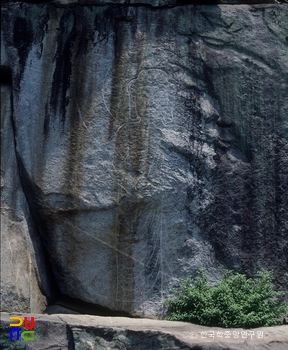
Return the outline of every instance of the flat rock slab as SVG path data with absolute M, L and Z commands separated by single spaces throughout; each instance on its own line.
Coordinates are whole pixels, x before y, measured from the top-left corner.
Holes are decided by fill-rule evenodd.
M 62 314 L 50 315 L 31 314 L 27 315 L 22 314 L 18 316 L 35 316 L 35 341 L 9 341 L 10 323 L 10 314 L 1 312 L 1 326 L 0 349 L 15 349 L 36 350 L 55 349 L 59 350 L 70 349 L 82 350 L 89 349 L 153 350 L 162 349 L 172 350 L 181 349 L 214 350 L 223 349 L 227 350 L 264 349 L 286 350 L 288 346 L 288 326 L 267 327 L 247 330 L 243 329 L 228 329 L 213 327 L 207 327 L 181 322 L 175 322 L 162 320 L 142 319 L 119 317 L 106 317 L 82 315 L 66 315 Z

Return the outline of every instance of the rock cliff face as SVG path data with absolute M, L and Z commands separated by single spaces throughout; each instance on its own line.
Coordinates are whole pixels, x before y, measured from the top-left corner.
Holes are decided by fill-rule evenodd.
M 261 268 L 274 269 L 278 286 L 288 289 L 288 97 L 288 5 L 186 5 L 164 8 L 135 5 L 74 5 L 7 3 L 2 9 L 2 67 L 13 76 L 3 81 L 2 127 L 4 156 L 2 161 L 3 183 L 2 263 L 6 272 L 2 276 L 4 311 L 43 312 L 45 295 L 48 299 L 70 297 L 113 310 L 140 316 L 161 317 L 165 315 L 161 301 L 182 276 L 194 275 L 198 268 L 205 267 L 212 282 L 220 278 L 226 268 L 252 275 Z

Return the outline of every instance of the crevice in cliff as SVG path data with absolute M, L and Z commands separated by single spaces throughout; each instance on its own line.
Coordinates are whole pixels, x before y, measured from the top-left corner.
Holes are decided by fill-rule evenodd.
M 15 159 L 17 169 L 14 170 L 19 178 L 19 186 L 17 178 L 17 183 L 11 194 L 13 196 L 12 203 L 17 203 L 17 193 L 22 190 L 27 202 L 19 203 L 21 210 L 21 215 L 18 220 L 25 221 L 28 227 L 28 231 L 34 252 L 29 252 L 30 256 L 34 256 L 32 265 L 35 270 L 35 275 L 40 292 L 49 300 L 50 296 L 49 293 L 49 289 L 45 288 L 46 274 L 47 265 L 45 256 L 43 257 L 42 247 L 40 241 L 37 237 L 37 233 L 35 231 L 35 220 L 29 207 L 29 203 L 27 199 L 27 195 L 24 191 L 19 162 L 19 155 L 17 151 L 17 132 L 14 109 L 14 96 L 15 82 L 15 76 L 13 76 L 11 67 L 7 65 L 2 65 L 0 70 L 1 74 L 0 83 L 9 87 L 10 93 L 8 98 L 10 99 L 10 116 L 9 116 L 11 124 L 12 137 L 11 141 L 13 150 L 9 150 Z M 33 290 L 31 295 L 29 295 L 30 301 L 30 306 L 34 304 L 33 296 L 38 293 Z M 29 309 L 31 313 L 34 310 Z M 21 285 L 16 286 L 21 288 Z M 2 119 L 1 121 L 1 128 L 2 126 Z M 17 211 L 15 207 L 15 214 Z M 32 279 L 32 275 L 29 275 Z M 31 269 L 29 273 L 33 270 Z
M 30 237 L 33 247 L 35 253 L 35 257 L 38 271 L 36 272 L 38 285 L 41 292 L 47 299 L 48 304 L 54 300 L 59 294 L 59 291 L 57 285 L 54 280 L 54 278 L 51 267 L 49 263 L 48 254 L 46 248 L 42 245 L 42 240 L 36 239 L 39 234 L 39 222 L 37 214 L 35 216 L 35 210 L 33 210 L 33 207 L 29 193 L 29 189 L 27 189 L 27 176 L 29 176 L 24 167 L 19 154 L 17 150 L 17 146 L 16 127 L 14 117 L 14 105 L 13 86 L 11 92 L 11 121 L 13 132 L 14 138 L 13 140 L 19 176 L 22 189 L 26 199 L 28 206 L 28 210 L 30 213 L 37 232 L 31 232 L 32 228 L 30 226 Z M 11 73 L 11 83 L 13 81 Z M 9 72 L 9 69 L 6 70 Z
M 48 304 L 49 305 L 59 298 L 60 293 L 53 271 L 48 246 L 49 235 L 45 227 L 45 223 L 42 219 L 42 214 L 40 209 L 43 195 L 40 189 L 37 185 L 33 183 L 22 162 L 22 161 L 20 156 L 16 149 L 16 154 L 19 174 L 22 187 L 24 193 L 29 207 L 29 210 L 33 219 L 37 231 L 35 234 L 40 237 L 40 245 L 36 242 L 31 233 L 30 234 L 31 240 L 34 247 L 36 259 L 38 258 L 38 266 L 40 277 L 43 278 L 44 285 L 38 280 L 40 291 L 46 296 Z M 41 262 L 40 259 L 44 259 Z
M 68 350 L 75 350 L 75 341 L 74 337 L 73 332 L 70 325 L 66 324 L 66 331 L 68 343 Z
M 7 85 L 12 85 L 12 72 L 11 68 L 7 66 L 1 65 L 0 70 L 0 84 Z
M 111 309 L 107 307 L 104 307 L 99 304 L 90 303 L 77 298 L 74 298 L 64 294 L 60 294 L 58 299 L 51 305 L 47 308 L 46 313 L 50 314 L 61 313 L 61 309 L 57 309 L 57 306 L 64 307 L 67 311 L 68 314 L 70 309 L 71 310 L 77 313 L 82 314 L 95 315 L 99 316 L 128 317 L 135 317 L 127 312 L 116 310 Z

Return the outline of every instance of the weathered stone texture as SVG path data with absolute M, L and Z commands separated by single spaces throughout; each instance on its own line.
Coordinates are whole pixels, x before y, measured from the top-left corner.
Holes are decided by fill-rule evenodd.
M 49 264 L 61 293 L 91 303 L 142 316 L 159 317 L 165 315 L 161 301 L 179 278 L 194 273 L 200 267 L 206 268 L 211 282 L 219 279 L 226 268 L 252 274 L 262 268 L 274 268 L 278 285 L 287 290 L 288 242 L 288 142 L 288 9 L 287 5 L 227 6 L 181 6 L 164 9 L 141 6 L 88 6 L 58 7 L 51 5 L 16 4 L 7 6 L 2 12 L 4 44 L 13 75 L 13 118 L 19 173 L 35 226 L 50 260 Z M 6 168 L 16 167 L 15 155 Z M 3 236 L 11 235 L 7 227 Z M 10 203 L 12 209 L 20 200 Z
M 208 5 L 227 4 L 231 5 L 246 4 L 250 5 L 255 4 L 277 4 L 288 3 L 288 0 L 21 0 L 18 2 L 35 3 L 51 3 L 62 6 L 72 5 L 76 4 L 83 5 L 102 5 L 111 4 L 134 5 L 147 5 L 155 7 L 167 7 L 192 4 L 193 5 Z M 15 2 L 15 0 L 3 0 L 4 3 Z
M 40 291 L 38 286 L 45 278 L 46 272 L 40 277 L 39 272 L 41 261 L 35 257 L 34 249 L 31 238 L 34 229 L 33 224 L 25 196 L 22 189 L 17 167 L 14 138 L 11 115 L 12 111 L 11 106 L 11 85 L 1 85 L 1 194 L 1 302 L 1 310 L 4 311 L 14 310 L 16 312 L 43 312 L 46 307 L 45 303 L 46 299 Z M 35 246 L 39 238 L 33 236 Z
M 67 350 L 73 349 L 78 350 L 105 350 L 109 349 L 128 350 L 233 350 L 286 350 L 288 345 L 288 326 L 267 327 L 263 329 L 259 328 L 247 331 L 243 329 L 211 328 L 189 324 L 190 323 L 142 319 L 135 319 L 120 317 L 106 317 L 82 315 L 35 315 L 35 341 L 9 341 L 9 334 L 10 330 L 9 323 L 9 314 L 1 312 L 1 323 L 0 344 L 1 348 L 9 350 L 23 349 L 28 350 L 44 350 L 48 349 Z

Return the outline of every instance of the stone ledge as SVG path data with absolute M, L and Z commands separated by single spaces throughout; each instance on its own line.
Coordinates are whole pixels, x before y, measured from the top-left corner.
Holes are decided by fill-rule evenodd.
M 139 0 L 26 0 L 22 1 L 8 0 L 3 0 L 2 3 L 14 3 L 18 2 L 35 3 L 52 3 L 62 5 L 78 4 L 83 5 L 100 5 L 111 4 L 134 5 L 149 5 L 155 7 L 160 7 L 171 6 L 192 4 L 199 5 L 226 4 L 233 5 L 244 4 L 248 5 L 259 4 L 288 4 L 288 0 L 201 0 Z
M 13 342 L 9 341 L 9 316 L 13 314 L 1 313 L 1 329 L 0 344 L 1 348 L 7 348 L 9 343 L 9 349 L 21 349 L 42 350 L 54 348 L 58 350 L 71 349 L 112 349 L 135 350 L 154 349 L 164 349 L 175 350 L 179 349 L 216 350 L 254 350 L 263 350 L 268 348 L 272 350 L 285 350 L 288 346 L 288 326 L 266 327 L 248 330 L 240 329 L 226 329 L 215 327 L 207 327 L 181 322 L 175 322 L 163 320 L 140 319 L 121 317 L 108 317 L 64 314 L 50 315 L 14 314 L 21 316 L 35 316 L 35 341 L 27 343 L 23 341 Z

